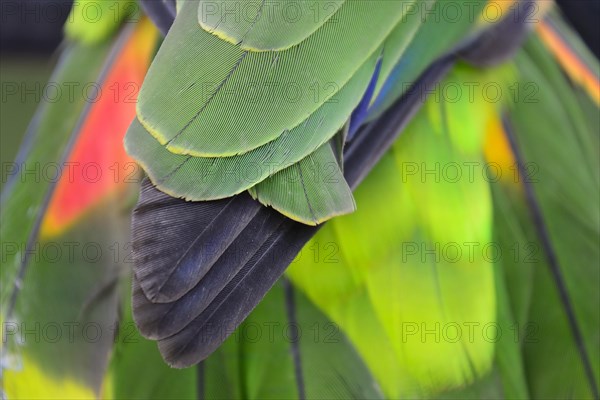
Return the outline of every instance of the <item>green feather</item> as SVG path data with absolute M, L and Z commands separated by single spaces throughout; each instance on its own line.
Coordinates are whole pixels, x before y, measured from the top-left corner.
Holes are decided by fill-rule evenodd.
M 334 148 L 335 143 L 326 143 L 317 150 L 299 162 L 281 171 L 250 189 L 250 194 L 264 205 L 272 207 L 290 218 L 309 225 L 317 225 L 333 217 L 353 212 L 356 208 L 352 192 L 343 175 L 338 155 Z
M 433 5 L 429 2 L 418 2 L 417 12 L 421 15 L 422 21 L 405 51 L 397 67 L 397 75 L 387 92 L 385 98 L 378 102 L 376 109 L 372 111 L 369 119 L 375 119 L 385 110 L 416 81 L 423 70 L 436 59 L 445 54 L 451 49 L 456 47 L 473 29 L 478 16 L 486 3 L 486 0 L 478 0 L 471 2 L 460 2 L 448 3 L 443 1 L 436 1 Z M 456 20 L 448 20 L 442 17 L 447 11 L 449 4 L 451 8 L 458 8 L 461 17 Z M 385 62 L 382 66 L 382 74 L 387 71 Z M 377 88 L 378 92 L 383 82 Z
M 189 200 L 205 200 L 218 199 L 234 195 L 248 189 L 269 177 L 301 160 L 328 141 L 345 122 L 369 84 L 378 56 L 376 54 L 369 58 L 346 85 L 332 98 L 326 102 L 302 124 L 269 143 L 242 155 L 231 157 L 208 158 L 185 156 L 171 153 L 151 136 L 138 121 L 134 121 L 125 139 L 125 145 L 128 153 L 142 165 L 155 185 L 166 193 Z
M 135 326 L 132 316 L 131 293 L 131 280 L 129 276 L 121 281 L 122 302 L 118 330 L 114 332 L 115 336 L 114 345 L 107 380 L 110 379 L 108 388 L 112 390 L 105 390 L 102 396 L 117 399 L 133 399 L 150 398 L 165 400 L 191 400 L 199 398 L 197 384 L 198 374 L 197 367 L 184 370 L 177 370 L 169 367 L 162 359 L 155 343 L 141 336 Z M 144 365 L 140 369 L 140 363 Z
M 307 247 L 320 252 L 313 258 L 303 253 L 288 271 L 292 281 L 347 334 L 389 398 L 417 398 L 430 396 L 453 387 L 459 387 L 473 381 L 491 368 L 494 345 L 482 332 L 485 326 L 496 322 L 496 301 L 493 265 L 482 250 L 492 239 L 492 208 L 489 187 L 483 176 L 482 152 L 465 151 L 460 141 L 453 140 L 455 124 L 448 121 L 455 117 L 446 111 L 455 107 L 465 107 L 475 112 L 490 113 L 486 102 L 450 104 L 432 98 L 355 193 L 358 212 L 336 219 L 324 226 Z M 462 167 L 472 162 L 474 170 L 472 178 L 466 174 L 457 181 L 444 178 L 444 168 L 454 163 Z M 464 134 L 482 137 L 485 132 L 485 119 L 466 126 Z M 477 73 L 453 73 L 445 83 L 477 78 Z M 459 326 L 461 334 L 455 341 L 451 335 Z M 470 323 L 476 324 L 471 338 L 467 330 Z M 428 175 L 422 176 L 425 170 L 439 171 Z
M 317 201 L 315 215 L 307 205 L 306 186 L 283 183 L 288 174 L 297 175 L 314 156 L 309 156 L 326 143 L 348 119 L 360 100 L 371 79 L 377 60 L 381 56 L 381 67 L 374 97 L 378 95 L 397 64 L 404 62 L 415 77 L 437 54 L 436 50 L 428 53 L 431 58 L 415 64 L 410 50 L 415 39 L 424 44 L 437 41 L 433 34 L 417 34 L 431 12 L 441 12 L 435 0 L 420 2 L 383 2 L 376 4 L 355 0 L 337 2 L 335 16 L 318 26 L 300 23 L 283 40 L 296 41 L 302 35 L 302 41 L 282 51 L 257 52 L 243 49 L 242 37 L 258 40 L 276 39 L 285 21 L 279 20 L 267 24 L 260 12 L 254 14 L 249 25 L 235 17 L 244 17 L 241 8 L 252 9 L 252 3 L 245 5 L 189 2 L 184 4 L 149 73 L 140 95 L 137 120 L 133 122 L 125 140 L 127 152 L 142 165 L 155 185 L 170 195 L 192 201 L 221 199 L 249 190 L 261 201 L 300 221 L 313 223 L 354 210 L 344 184 L 310 186 L 316 192 L 329 193 L 328 199 L 315 197 L 308 202 Z M 461 24 L 434 17 L 436 25 L 448 26 L 452 40 L 458 40 L 474 22 L 474 16 L 484 2 L 480 1 L 462 9 Z M 299 96 L 291 102 L 273 96 L 287 85 L 298 89 Z M 196 6 L 208 25 L 200 30 L 193 14 Z M 212 61 L 205 63 L 197 61 L 207 57 Z M 431 30 L 438 36 L 444 30 Z M 313 7 L 307 1 L 302 7 Z M 293 166 L 305 159 L 303 165 Z
M 186 2 L 158 53 L 140 93 L 138 105 L 138 118 L 150 133 L 171 152 L 204 157 L 222 157 L 245 153 L 269 142 L 299 125 L 343 87 L 371 55 L 375 53 L 395 27 L 403 30 L 408 18 L 420 19 L 418 14 L 406 16 L 407 2 L 385 1 L 368 2 L 353 0 L 345 3 L 336 15 L 338 21 L 325 24 L 320 29 L 297 46 L 280 52 L 248 52 L 199 28 L 195 15 L 198 5 L 195 1 Z
M 218 350 L 203 363 L 204 375 L 204 399 L 233 399 L 237 398 L 260 399 L 343 399 L 347 398 L 364 399 L 383 399 L 380 388 L 344 333 L 321 312 L 300 292 L 282 280 L 271 289 L 264 299 L 246 320 Z M 292 335 L 297 328 L 297 338 Z
M 591 100 L 578 96 L 552 57 L 537 38 L 532 37 L 515 61 L 520 74 L 519 87 L 534 83 L 538 95 L 529 101 L 521 101 L 511 110 L 509 118 L 514 127 L 515 144 L 528 168 L 528 175 L 521 175 L 520 182 L 530 188 L 542 222 L 525 218 L 521 226 L 533 226 L 539 236 L 532 241 L 535 251 L 532 255 L 506 271 L 508 282 L 531 281 L 528 312 L 526 316 L 530 328 L 523 342 L 524 363 L 532 397 L 536 398 L 557 397 L 588 398 L 597 396 L 600 379 L 600 345 L 598 341 L 600 318 L 598 314 L 600 275 L 600 252 L 598 245 L 600 238 L 600 212 L 597 206 L 600 201 L 597 116 L 599 107 L 591 105 Z M 595 115 L 581 112 L 591 107 L 595 108 Z M 542 234 L 547 237 L 549 243 L 543 243 Z M 532 206 L 532 199 L 527 199 L 528 205 Z M 515 306 L 524 304 L 521 299 Z
M 198 17 L 201 28 L 231 43 L 239 46 L 242 50 L 255 51 L 278 51 L 287 49 L 304 41 L 328 21 L 337 22 L 337 12 L 347 0 L 337 0 L 325 2 L 308 0 L 304 1 L 286 0 L 275 2 L 253 0 L 241 2 L 218 2 L 201 0 L 199 4 Z

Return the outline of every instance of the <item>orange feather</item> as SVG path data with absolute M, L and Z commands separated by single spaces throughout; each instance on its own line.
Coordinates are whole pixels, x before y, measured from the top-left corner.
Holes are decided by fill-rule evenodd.
M 157 31 L 149 20 L 142 18 L 121 50 L 101 87 L 98 98 L 91 108 L 77 140 L 68 158 L 63 174 L 58 182 L 42 224 L 41 235 L 45 237 L 58 235 L 71 226 L 90 210 L 108 197 L 117 194 L 126 188 L 127 179 L 137 166 L 126 154 L 122 143 L 124 135 L 135 114 L 137 95 L 151 60 L 157 37 Z

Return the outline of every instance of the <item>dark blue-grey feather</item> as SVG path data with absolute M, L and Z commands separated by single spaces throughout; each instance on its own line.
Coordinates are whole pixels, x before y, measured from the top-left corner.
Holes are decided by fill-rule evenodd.
M 153 22 L 159 29 L 165 37 L 173 22 L 176 15 L 176 0 L 140 0 L 140 4 L 146 15 L 148 15 Z

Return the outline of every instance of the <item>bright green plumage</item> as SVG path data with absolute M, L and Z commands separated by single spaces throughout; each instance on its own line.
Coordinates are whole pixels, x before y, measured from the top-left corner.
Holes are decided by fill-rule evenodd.
M 348 185 L 344 177 L 340 160 L 341 155 L 335 154 L 334 138 L 299 162 L 273 175 L 249 190 L 251 196 L 267 206 L 273 206 L 283 213 L 296 220 L 302 220 L 311 225 L 316 225 L 334 216 L 332 210 L 339 215 L 353 212 L 356 207 L 351 189 Z M 296 211 L 296 214 L 286 214 L 287 209 Z M 299 193 L 305 196 L 290 196 L 290 193 Z
M 192 201 L 202 201 L 226 198 L 250 189 L 251 194 L 261 202 L 300 222 L 312 225 L 354 210 L 353 200 L 345 199 L 349 191 L 344 183 L 321 179 L 310 186 L 280 183 L 283 176 L 298 174 L 300 166 L 323 158 L 316 152 L 347 122 L 369 85 L 378 60 L 382 63 L 372 99 L 379 95 L 387 79 L 404 60 L 403 73 L 415 79 L 433 59 L 461 40 L 474 25 L 483 1 L 458 6 L 461 18 L 451 21 L 437 19 L 433 24 L 444 28 L 444 38 L 432 46 L 427 45 L 434 36 L 420 31 L 441 9 L 437 2 L 392 1 L 372 2 L 348 0 L 327 3 L 302 2 L 299 20 L 290 21 L 287 14 L 297 2 L 284 2 L 276 13 L 269 2 L 219 4 L 194 0 L 183 5 L 173 26 L 158 54 L 140 93 L 137 119 L 132 125 L 125 142 L 129 153 L 144 167 L 155 185 L 170 195 Z M 388 104 L 408 88 L 405 79 L 402 88 L 382 97 Z M 327 9 L 331 14 L 318 20 L 314 7 Z M 325 166 L 317 166 L 319 175 L 329 174 Z M 426 46 L 428 51 L 421 53 L 416 46 Z
M 298 2 L 290 0 L 285 0 L 281 2 L 251 1 L 240 3 L 217 3 L 210 1 L 200 0 L 198 8 L 198 20 L 202 28 L 224 40 L 239 46 L 242 50 L 257 51 L 265 51 L 284 50 L 299 44 L 313 34 L 325 23 L 333 18 L 332 23 L 338 22 L 336 13 L 347 0 L 337 0 L 325 2 L 311 1 Z
M 489 185 L 485 180 L 483 162 L 483 145 L 487 120 L 496 114 L 480 95 L 467 102 L 451 103 L 443 98 L 444 89 L 439 89 L 356 193 L 358 211 L 352 215 L 336 219 L 323 228 L 307 248 L 333 246 L 337 249 L 334 259 L 302 257 L 289 270 L 290 277 L 352 340 L 389 398 L 418 397 L 473 380 L 489 370 L 493 357 L 494 343 L 485 339 L 483 330 L 496 322 L 496 312 L 493 265 L 486 254 L 492 235 L 492 208 Z M 463 67 L 441 83 L 440 88 L 482 80 L 481 73 Z M 460 116 L 470 112 L 477 117 L 465 124 Z M 471 166 L 470 174 L 466 173 L 466 166 Z
M 375 55 L 365 64 L 341 90 L 300 125 L 266 145 L 241 155 L 233 157 L 206 158 L 185 156 L 171 153 L 151 136 L 138 121 L 134 121 L 126 138 L 125 144 L 130 154 L 142 164 L 154 182 L 166 192 L 176 197 L 183 197 L 189 200 L 209 200 L 233 196 L 256 185 L 277 172 L 299 161 L 325 143 L 346 121 L 369 83 L 377 59 Z M 323 131 L 331 132 L 331 136 L 322 136 Z M 190 180 L 196 183 L 190 186 Z

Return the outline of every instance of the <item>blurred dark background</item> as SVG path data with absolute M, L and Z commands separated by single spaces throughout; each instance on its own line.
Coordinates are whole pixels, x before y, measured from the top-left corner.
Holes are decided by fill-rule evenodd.
M 600 59 L 600 0 L 556 0 L 564 15 L 576 29 L 582 37 L 592 52 Z
M 28 92 L 40 92 L 44 85 L 48 81 L 56 59 L 57 49 L 62 39 L 62 27 L 68 15 L 73 0 L 0 0 L 0 80 L 3 86 L 0 107 L 0 162 L 9 162 L 13 160 L 24 132 L 37 106 L 36 96 Z M 600 58 L 600 0 L 556 0 L 565 16 L 572 23 L 582 36 L 590 49 Z M 15 82 L 23 86 L 24 90 L 20 91 L 26 95 L 5 95 L 4 84 L 8 82 Z
M 1 0 L 0 51 L 4 54 L 51 54 L 62 39 L 62 27 L 70 11 L 72 0 Z
M 73 0 L 0 0 L 1 6 L 0 51 L 3 55 L 10 54 L 50 54 L 55 50 L 62 37 L 62 26 L 68 15 Z M 596 55 L 600 57 L 600 0 L 556 0 L 567 19 L 573 23 L 588 45 Z

